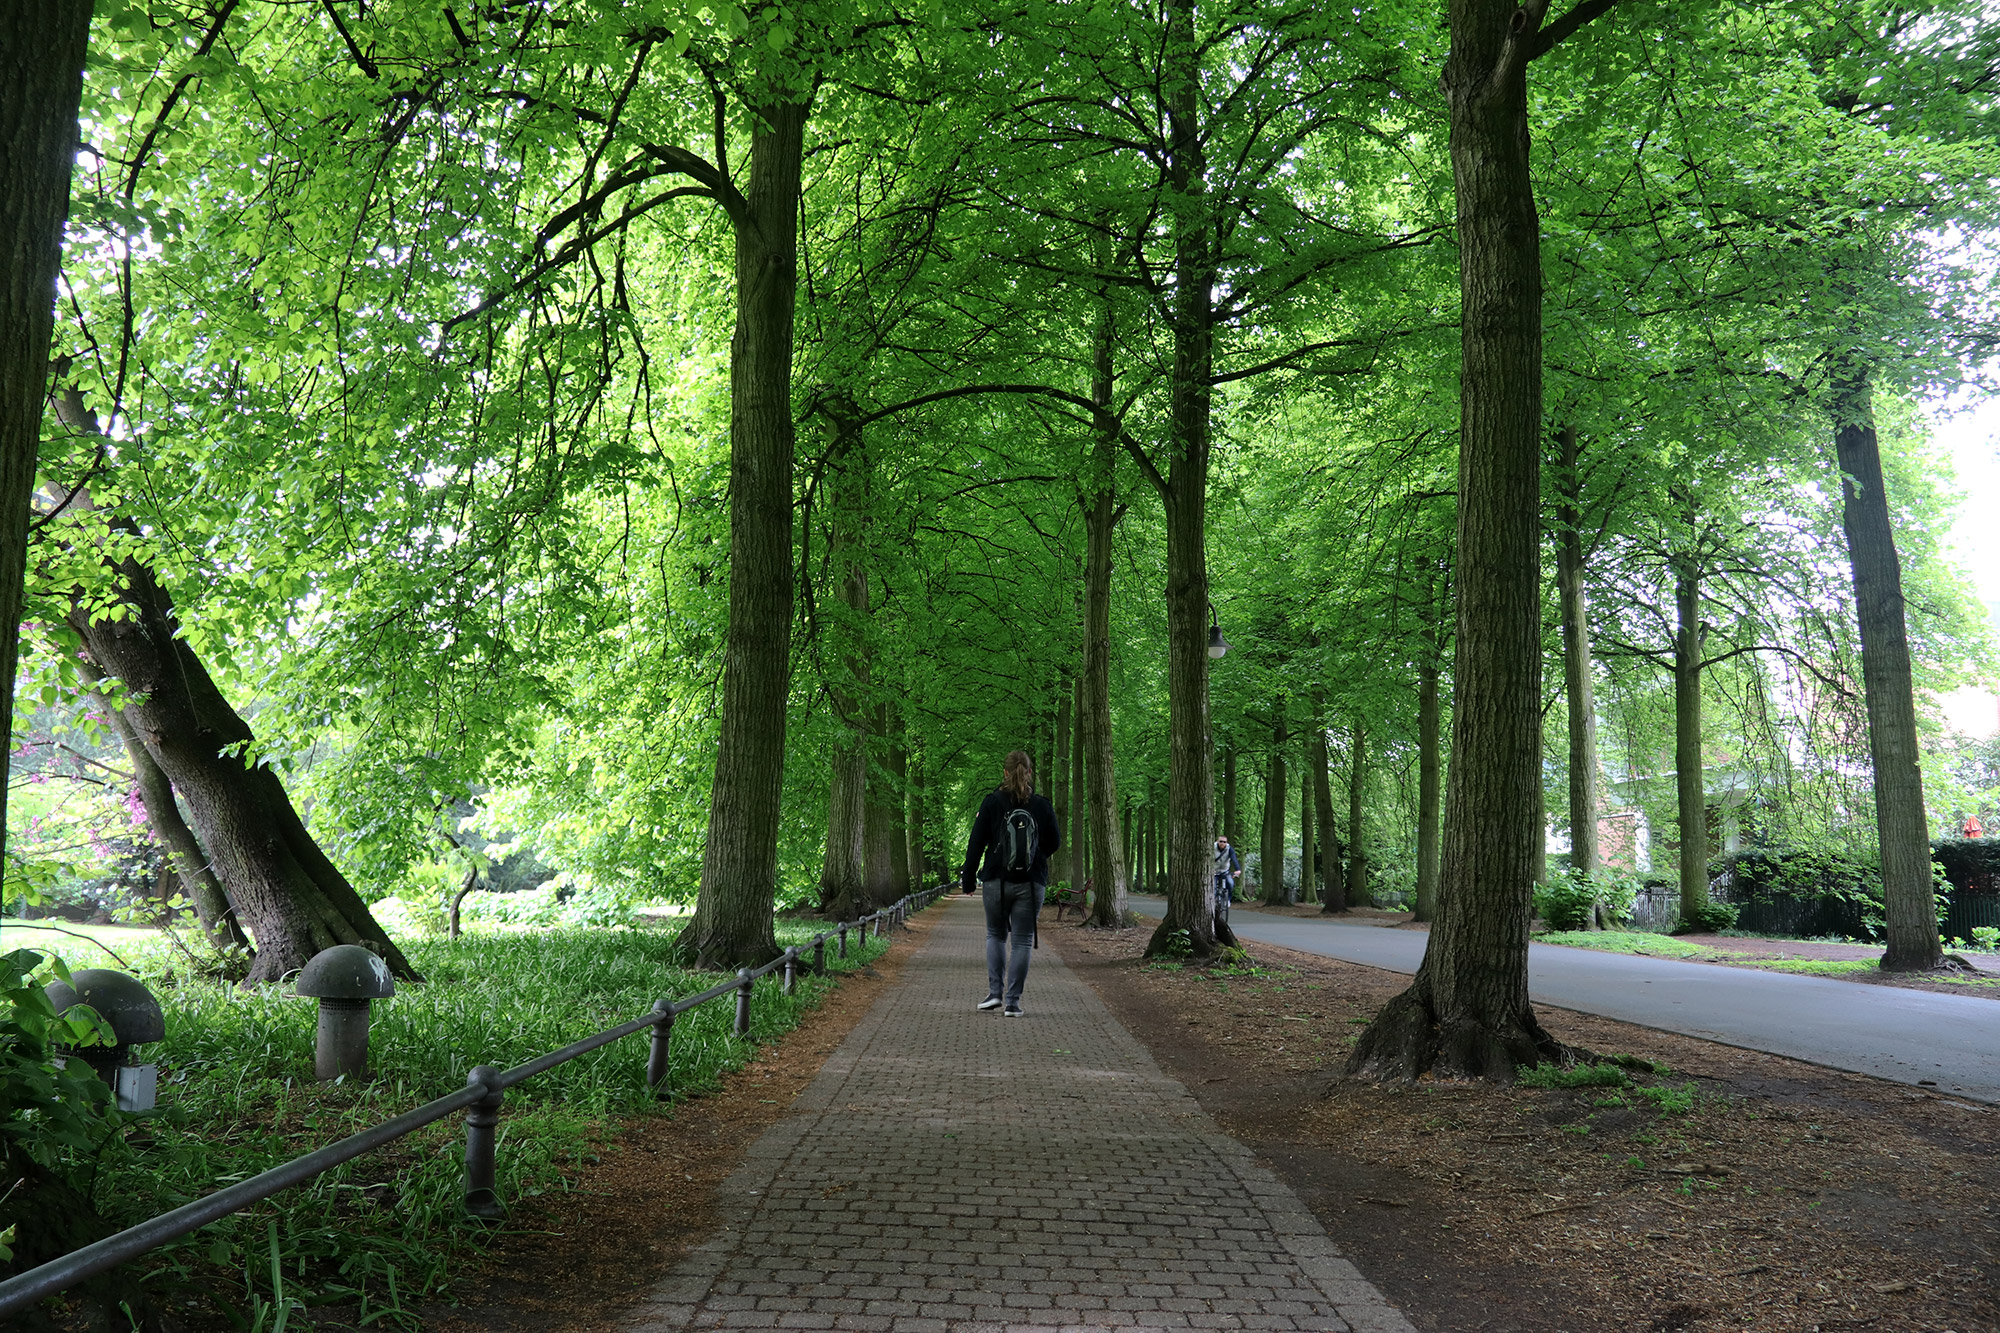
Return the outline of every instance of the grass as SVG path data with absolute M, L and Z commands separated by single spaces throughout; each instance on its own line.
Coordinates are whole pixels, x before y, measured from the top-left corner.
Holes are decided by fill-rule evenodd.
M 187 974 L 184 959 L 154 932 L 124 931 L 109 942 L 150 985 L 165 1011 L 167 1038 L 142 1052 L 160 1065 L 159 1109 L 141 1128 L 110 1138 L 93 1169 L 93 1198 L 115 1225 L 130 1225 L 462 1087 L 474 1064 L 508 1067 L 648 1011 L 656 999 L 707 989 L 718 977 L 666 967 L 667 933 L 641 930 L 553 929 L 400 942 L 425 980 L 374 1006 L 370 1081 L 321 1085 L 312 1076 L 316 1005 L 274 985 L 245 990 Z M 291 1302 L 359 1301 L 384 1324 L 415 1326 L 404 1305 L 445 1291 L 456 1257 L 491 1233 L 461 1212 L 463 1117 L 452 1117 L 154 1253 L 151 1274 L 228 1292 L 223 1317 L 249 1328 Z M 559 1066 L 508 1092 L 501 1123 L 497 1185 L 504 1201 L 564 1189 L 578 1167 L 593 1161 L 622 1118 L 663 1113 L 643 1084 L 648 1041 L 641 1034 Z M 790 1028 L 833 986 L 836 972 L 863 966 L 887 947 L 851 936 L 846 961 L 828 944 L 829 978 L 801 977 L 794 996 L 783 996 L 778 974 L 757 983 L 748 1039 L 733 1036 L 734 1001 L 726 996 L 679 1017 L 672 1038 L 671 1082 L 677 1102 L 703 1092 Z M 50 942 L 74 965 L 96 965 L 85 942 L 57 935 Z M 778 922 L 779 943 L 805 945 L 810 923 Z M 4 947 L 28 947 L 34 935 L 9 928 Z
M 1714 950 L 1682 941 L 1671 936 L 1646 932 L 1618 931 L 1568 931 L 1542 934 L 1534 937 L 1534 942 L 1667 958 L 1702 960 L 1714 955 Z
M 0 953 L 22 948 L 61 955 L 73 968 L 122 967 L 120 957 L 135 965 L 138 955 L 146 955 L 163 945 L 158 931 L 149 928 L 60 922 L 57 930 L 47 923 L 0 916 Z

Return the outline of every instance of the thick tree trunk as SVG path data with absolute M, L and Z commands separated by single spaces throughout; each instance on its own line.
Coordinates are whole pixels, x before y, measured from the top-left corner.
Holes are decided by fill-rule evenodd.
M 731 347 L 730 598 L 722 709 L 701 883 L 695 914 L 675 942 L 680 961 L 721 969 L 760 965 L 778 954 L 773 924 L 785 741 L 793 591 L 792 477 L 795 441 L 791 388 L 803 137 L 809 106 L 799 101 L 751 107 L 751 168 L 743 215 L 735 220 L 736 326 Z
M 1855 590 L 1875 790 L 1876 814 L 1884 886 L 1887 947 L 1881 966 L 1889 970 L 1926 970 L 1943 961 L 1935 905 L 1899 558 L 1888 508 L 1868 374 L 1848 367 L 1837 384 L 1834 404 L 1836 453 L 1844 477 L 1842 517 Z
M 1417 822 L 1417 869 L 1413 921 L 1434 922 L 1438 908 L 1439 870 L 1438 840 L 1440 807 L 1441 712 L 1439 694 L 1440 667 L 1434 633 L 1426 645 L 1426 655 L 1419 670 L 1418 728 L 1419 738 L 1419 782 Z
M 1352 725 L 1349 779 L 1348 838 L 1347 876 L 1344 895 L 1347 906 L 1363 906 L 1371 903 L 1366 880 L 1367 857 L 1364 838 L 1363 813 L 1366 776 L 1366 739 L 1364 725 L 1357 719 Z
M 0 16 L 0 737 L 11 736 L 30 509 L 49 375 L 57 280 L 78 140 L 78 115 L 92 0 L 14 0 Z M 8 783 L 0 779 L 0 851 L 4 851 Z
M 1417 977 L 1362 1034 L 1348 1068 L 1371 1076 L 1411 1078 L 1431 1068 L 1445 1074 L 1511 1078 L 1517 1066 L 1563 1055 L 1535 1020 L 1527 989 L 1527 936 L 1537 827 L 1541 637 L 1539 549 L 1542 342 L 1539 231 L 1530 172 L 1525 69 L 1537 35 L 1515 0 L 1450 0 L 1451 47 L 1443 80 L 1449 106 L 1461 277 L 1461 446 L 1458 481 L 1456 668 L 1452 752 L 1447 787 L 1439 914 Z
M 1679 909 L 1683 923 L 1693 922 L 1699 910 L 1708 903 L 1707 849 L 1708 843 L 1703 754 L 1703 722 L 1701 692 L 1703 635 L 1700 624 L 1700 570 L 1693 555 L 1680 562 L 1676 571 L 1677 624 L 1674 647 L 1675 759 L 1679 842 Z M 1685 516 L 1692 527 L 1692 515 Z
M 1199 121 L 1200 56 L 1193 24 L 1193 0 L 1166 0 L 1165 68 L 1169 139 L 1166 172 L 1176 260 L 1172 313 L 1172 371 L 1169 389 L 1169 464 L 1163 498 L 1167 549 L 1168 689 L 1170 705 L 1169 827 L 1166 853 L 1167 909 L 1147 948 L 1148 956 L 1159 953 L 1183 930 L 1194 959 L 1207 959 L 1236 941 L 1226 922 L 1216 920 L 1212 893 L 1213 775 L 1210 732 L 1207 641 L 1209 590 L 1205 551 L 1206 487 L 1210 457 L 1214 324 L 1213 294 L 1217 281 L 1213 221 Z
M 123 710 L 107 704 L 106 712 L 125 746 L 150 827 L 166 849 L 173 873 L 185 888 L 203 932 L 218 950 L 250 949 L 250 943 L 199 839 L 183 818 L 168 777 L 153 758 Z M 85 671 L 94 675 L 94 667 L 85 662 Z
M 907 872 L 898 873 L 899 854 L 903 840 L 901 791 L 890 770 L 887 737 L 890 713 L 885 702 L 874 706 L 866 781 L 864 785 L 864 882 L 870 902 L 876 906 L 891 904 L 907 893 Z
M 121 681 L 127 692 L 123 720 L 187 803 L 199 839 L 257 948 L 248 982 L 275 981 L 334 944 L 361 944 L 379 954 L 399 978 L 416 979 L 416 974 L 352 887 L 307 832 L 275 770 L 254 762 L 257 747 L 251 730 L 228 703 L 188 644 L 178 636 L 172 601 L 148 569 L 129 559 L 118 567 L 125 618 L 94 620 L 83 606 L 69 614 L 69 625 L 80 635 L 94 671 Z
M 1283 905 L 1286 900 L 1285 874 L 1286 818 L 1289 790 L 1284 751 L 1286 736 L 1283 695 L 1273 699 L 1271 748 L 1267 760 L 1264 809 L 1260 829 L 1259 900 L 1266 905 Z
M 925 775 L 922 745 L 906 746 L 907 764 L 905 837 L 906 841 L 906 863 L 911 883 L 918 888 L 928 887 L 932 881 L 925 855 L 924 790 Z
M 1569 742 L 1569 813 L 1572 869 L 1594 875 L 1599 869 L 1598 825 L 1599 809 L 1593 659 L 1584 588 L 1584 557 L 1581 531 L 1579 450 L 1576 431 L 1567 425 L 1557 431 L 1560 468 L 1557 542 L 1557 578 L 1563 639 Z

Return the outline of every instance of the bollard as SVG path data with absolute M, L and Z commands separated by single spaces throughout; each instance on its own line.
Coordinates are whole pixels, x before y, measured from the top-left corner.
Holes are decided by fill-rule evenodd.
M 495 1067 L 482 1065 L 470 1069 L 467 1080 L 468 1085 L 488 1088 L 487 1094 L 468 1108 L 466 1120 L 467 1137 L 465 1159 L 466 1173 L 464 1207 L 471 1216 L 488 1221 L 504 1221 L 506 1209 L 499 1199 L 495 1187 L 496 1128 L 505 1091 L 492 1083 L 502 1072 Z
M 747 1036 L 750 1028 L 752 991 L 754 983 L 749 969 L 739 969 L 734 1030 L 735 1035 L 740 1038 Z
M 798 951 L 796 947 L 788 947 L 785 952 L 783 975 L 782 992 L 787 995 L 794 994 L 798 964 Z
M 671 1096 L 669 1069 L 671 1035 L 676 1016 L 671 1001 L 663 999 L 655 1003 L 652 1011 L 666 1015 L 651 1029 L 646 1076 L 647 1086 L 656 1099 L 665 1100 Z
M 294 987 L 298 995 L 319 1000 L 315 1050 L 315 1074 L 319 1081 L 330 1081 L 346 1076 L 359 1078 L 367 1075 L 371 1002 L 394 995 L 394 980 L 386 964 L 375 953 L 359 945 L 335 945 L 316 954 L 302 970 Z
M 825 935 L 815 937 L 812 969 L 815 975 L 824 976 L 826 971 L 825 956 Z
M 848 926 L 844 922 L 839 929 L 839 935 L 838 958 L 844 960 L 848 955 L 848 946 L 847 942 Z

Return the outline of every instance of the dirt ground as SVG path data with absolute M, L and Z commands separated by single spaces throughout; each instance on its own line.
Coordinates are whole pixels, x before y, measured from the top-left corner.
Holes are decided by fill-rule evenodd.
M 599 1155 L 602 1160 L 573 1182 L 570 1192 L 520 1202 L 496 1241 L 459 1280 L 455 1304 L 422 1309 L 423 1328 L 441 1333 L 550 1333 L 622 1327 L 621 1316 L 694 1245 L 708 1239 L 717 1225 L 715 1203 L 719 1188 L 763 1130 L 779 1119 L 899 972 L 935 919 L 919 912 L 888 954 L 847 977 L 802 1024 L 735 1074 L 726 1075 L 721 1090 L 683 1104 L 672 1117 L 636 1121 Z
M 1267 946 L 1254 947 L 1255 968 L 1230 971 L 1143 967 L 1144 929 L 1107 932 L 1067 926 L 1042 933 L 1217 1120 L 1285 1178 L 1354 1260 L 1422 1329 L 1453 1333 L 1652 1333 L 1723 1329 L 1986 1333 L 2000 1329 L 2000 1245 L 1994 1208 L 2000 1172 L 2000 1118 L 1993 1107 L 1560 1010 L 1538 1011 L 1557 1038 L 1598 1052 L 1642 1056 L 1671 1072 L 1635 1075 L 1638 1088 L 1536 1089 L 1424 1080 L 1407 1089 L 1352 1083 L 1336 1076 L 1356 1031 L 1408 978 Z

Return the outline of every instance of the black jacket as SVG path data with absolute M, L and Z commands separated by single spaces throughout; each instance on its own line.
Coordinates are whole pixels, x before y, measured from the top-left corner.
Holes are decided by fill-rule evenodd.
M 1001 878 L 995 845 L 1002 819 L 1018 805 L 1003 786 L 988 794 L 982 802 L 971 831 L 966 855 L 961 872 L 961 884 L 969 888 L 976 870 L 979 881 Z M 1032 873 L 1033 883 L 1046 888 L 1049 876 L 1048 857 L 1061 847 L 1061 834 L 1051 802 L 1039 793 L 1030 794 L 1025 806 L 1037 822 L 1037 853 Z

